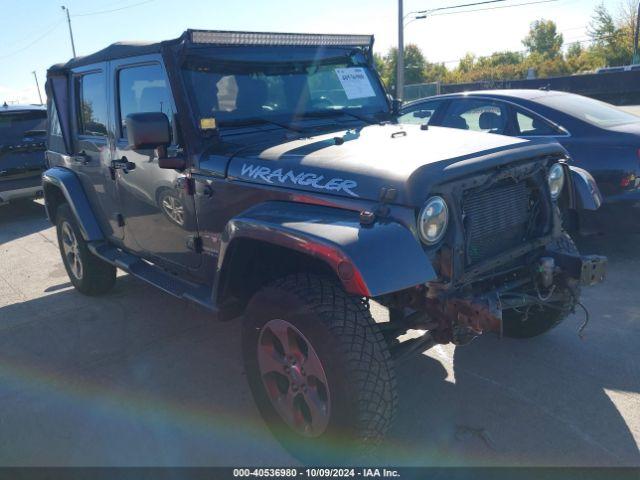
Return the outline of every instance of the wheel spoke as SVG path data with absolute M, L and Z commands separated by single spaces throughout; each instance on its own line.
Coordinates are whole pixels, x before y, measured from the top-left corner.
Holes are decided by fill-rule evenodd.
M 326 381 L 327 382 L 325 373 L 319 358 L 313 349 L 309 349 L 307 356 L 303 361 L 302 365 L 303 373 L 308 377 L 314 377 L 318 381 L 326 385 Z
M 280 374 L 284 374 L 284 370 L 286 363 L 284 358 L 271 343 L 266 345 L 261 345 L 258 351 L 258 359 L 261 372 L 264 375 L 271 372 L 276 372 Z
M 288 325 L 285 321 L 278 321 L 277 322 L 273 322 L 269 325 L 269 329 L 273 335 L 280 343 L 283 349 L 285 357 L 292 355 L 291 348 L 291 344 Z
M 302 395 L 309 411 L 311 418 L 309 425 L 309 434 L 315 434 L 320 432 L 325 429 L 328 422 L 328 403 L 320 397 L 318 390 L 314 387 L 311 387 Z
M 75 273 L 78 279 L 81 279 L 83 274 L 83 270 L 82 263 L 77 253 L 76 255 L 75 253 L 74 257 Z
M 280 408 L 278 409 L 288 423 L 295 426 L 299 426 L 302 422 L 302 416 L 300 410 L 297 406 L 295 400 L 297 393 L 293 392 L 291 388 L 289 388 L 286 393 L 279 396 L 276 401 Z

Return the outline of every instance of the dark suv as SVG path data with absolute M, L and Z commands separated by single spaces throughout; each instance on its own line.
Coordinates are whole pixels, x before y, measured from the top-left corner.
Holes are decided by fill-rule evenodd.
M 34 198 L 42 193 L 41 173 L 46 169 L 45 163 L 46 111 L 45 106 L 25 105 L 8 105 L 4 103 L 0 108 L 0 205 L 23 198 Z
M 599 197 L 593 182 L 573 173 L 559 144 L 415 125 L 399 125 L 372 64 L 372 36 L 246 33 L 189 30 L 176 40 L 150 44 L 115 44 L 97 53 L 49 68 L 47 85 L 50 119 L 48 159 L 52 166 L 43 176 L 48 216 L 57 227 L 61 254 L 72 283 L 81 293 L 102 294 L 114 285 L 117 267 L 179 298 L 195 302 L 222 320 L 241 318 L 244 361 L 253 396 L 269 428 L 288 449 L 305 460 L 365 451 L 380 441 L 391 422 L 396 405 L 395 362 L 440 343 L 465 344 L 486 331 L 513 337 L 532 337 L 551 329 L 569 314 L 579 300 L 580 286 L 601 281 L 606 267 L 603 257 L 581 257 L 562 227 L 561 213 L 572 208 L 597 208 Z M 388 308 L 390 321 L 376 324 L 369 311 L 370 299 Z M 398 341 L 409 328 L 427 331 L 421 337 Z

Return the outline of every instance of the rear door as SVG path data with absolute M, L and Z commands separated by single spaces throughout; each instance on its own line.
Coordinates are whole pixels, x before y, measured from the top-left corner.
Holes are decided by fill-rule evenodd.
M 130 162 L 132 168 L 114 170 L 117 183 L 121 209 L 125 225 L 125 245 L 128 249 L 170 269 L 194 269 L 200 265 L 201 255 L 195 251 L 194 242 L 197 233 L 196 228 L 194 199 L 185 188 L 187 178 L 184 172 L 159 168 L 157 152 L 151 149 L 135 150 L 129 147 L 125 121 L 128 114 L 147 112 L 163 112 L 172 123 L 174 141 L 168 150 L 172 153 L 182 150 L 178 144 L 174 116 L 176 111 L 167 76 L 159 54 L 111 61 L 112 78 L 115 145 L 113 160 Z
M 73 106 L 73 130 L 75 134 L 73 155 L 65 160 L 65 165 L 77 173 L 89 198 L 94 212 L 104 232 L 112 239 L 122 240 L 123 231 L 119 217 L 118 200 L 114 183 L 110 174 L 112 135 L 109 129 L 109 116 L 107 70 L 108 63 L 101 63 L 75 69 L 72 76 Z

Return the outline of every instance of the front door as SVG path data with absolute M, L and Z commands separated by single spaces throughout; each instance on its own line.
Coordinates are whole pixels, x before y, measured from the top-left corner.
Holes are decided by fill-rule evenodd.
M 154 112 L 164 112 L 172 123 L 172 129 L 175 133 L 174 116 L 175 108 L 167 77 L 159 57 L 149 56 L 135 59 L 135 63 L 130 59 L 111 62 L 114 84 L 115 139 L 114 160 L 130 162 L 130 168 L 113 170 L 117 182 L 121 209 L 125 226 L 125 247 L 145 257 L 170 269 L 198 268 L 202 256 L 194 251 L 194 240 L 196 233 L 195 209 L 193 196 L 187 194 L 185 187 L 185 174 L 178 171 L 159 168 L 156 150 L 134 150 L 128 146 L 125 118 L 131 113 Z M 175 141 L 168 149 L 175 152 L 179 147 Z

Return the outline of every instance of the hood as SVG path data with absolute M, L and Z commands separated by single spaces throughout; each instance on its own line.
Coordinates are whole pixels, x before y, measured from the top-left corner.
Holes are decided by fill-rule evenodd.
M 397 192 L 395 203 L 406 205 L 419 205 L 425 200 L 434 185 L 479 171 L 517 161 L 545 155 L 561 155 L 566 153 L 559 144 L 545 140 L 531 141 L 505 136 L 438 127 L 421 130 L 420 125 L 369 125 L 360 129 L 347 130 L 294 140 L 270 146 L 263 145 L 246 147 L 230 159 L 227 176 L 236 179 L 288 188 L 378 201 L 382 187 L 394 188 Z

